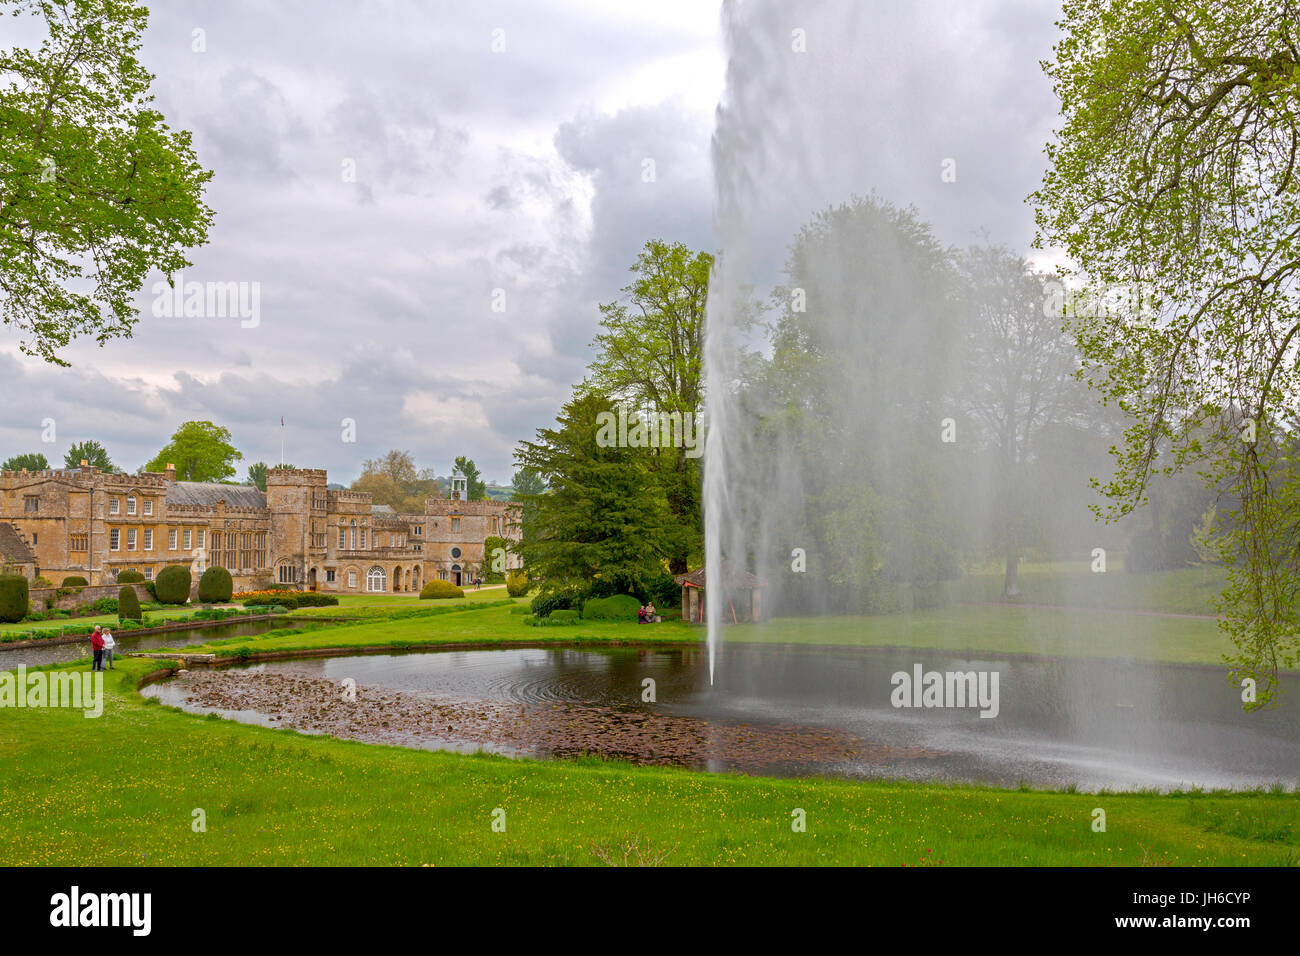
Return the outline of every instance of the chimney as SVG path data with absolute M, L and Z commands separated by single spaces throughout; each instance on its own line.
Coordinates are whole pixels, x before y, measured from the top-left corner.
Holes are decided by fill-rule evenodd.
M 89 467 L 89 463 L 87 459 L 82 459 L 80 462 L 80 467 L 84 469 Z
M 168 481 L 174 483 L 176 480 L 176 476 L 175 465 L 172 463 L 167 463 L 165 471 L 166 477 Z

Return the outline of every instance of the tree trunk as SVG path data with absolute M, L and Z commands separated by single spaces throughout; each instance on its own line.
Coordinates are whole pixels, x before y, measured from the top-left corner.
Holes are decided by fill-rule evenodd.
M 1006 552 L 1004 586 L 1003 597 L 1008 598 L 1015 598 L 1020 596 L 1020 590 L 1018 586 L 1018 550 L 1014 547 L 1009 547 Z

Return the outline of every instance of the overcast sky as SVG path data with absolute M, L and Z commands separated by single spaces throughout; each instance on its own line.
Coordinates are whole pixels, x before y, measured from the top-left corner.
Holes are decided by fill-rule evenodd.
M 0 329 L 0 375 L 7 401 L 0 423 L 0 456 L 40 450 L 57 465 L 71 441 L 96 437 L 128 471 L 146 462 L 185 419 L 209 419 L 229 428 L 248 461 L 279 461 L 282 415 L 287 459 L 350 483 L 363 460 L 400 447 L 444 475 L 459 453 L 475 458 L 487 478 L 509 482 L 513 446 L 551 422 L 590 359 L 600 302 L 615 298 L 642 243 L 660 237 L 715 251 L 711 141 L 730 56 L 718 6 L 708 0 L 328 3 L 168 1 L 152 12 L 142 56 L 156 78 L 157 104 L 173 127 L 190 129 L 199 160 L 215 173 L 206 198 L 217 214 L 208 245 L 194 251 L 184 280 L 259 283 L 260 323 L 247 329 L 235 318 L 157 318 L 146 286 L 135 338 L 66 349 L 71 370 L 19 356 L 15 333 Z M 1033 218 L 1023 198 L 1037 183 L 1056 106 L 1037 61 L 1050 56 L 1056 5 L 1036 0 L 784 4 L 767 9 L 770 30 L 773 9 L 807 35 L 796 75 L 776 70 L 774 110 L 819 112 L 818 143 L 814 188 L 801 187 L 753 226 L 773 264 L 809 206 L 879 189 L 895 202 L 914 203 L 947 242 L 966 244 L 982 230 L 1028 253 Z M 57 421 L 57 441 L 41 444 L 41 419 Z M 957 182 L 939 179 L 945 158 L 957 158 Z M 731 37 L 733 67 L 747 56 L 743 38 Z M 356 421 L 356 442 L 342 441 L 343 419 Z

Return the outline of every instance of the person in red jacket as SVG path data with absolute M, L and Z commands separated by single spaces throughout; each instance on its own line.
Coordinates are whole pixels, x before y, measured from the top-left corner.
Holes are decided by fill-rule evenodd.
M 102 634 L 102 626 L 96 625 L 91 636 L 91 641 L 93 653 L 93 662 L 92 671 L 103 671 L 103 655 L 105 643 Z

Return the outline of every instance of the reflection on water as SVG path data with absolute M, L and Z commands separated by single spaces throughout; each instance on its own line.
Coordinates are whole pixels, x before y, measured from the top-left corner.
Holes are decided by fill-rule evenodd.
M 518 705 L 520 715 L 560 704 L 591 706 L 703 721 L 718 728 L 745 725 L 756 735 L 789 740 L 790 727 L 810 728 L 863 742 L 890 759 L 784 762 L 777 757 L 763 767 L 763 773 L 820 773 L 840 776 L 982 781 L 1002 785 L 1078 786 L 1084 789 L 1258 786 L 1300 780 L 1300 733 L 1295 716 L 1300 697 L 1300 678 L 1282 677 L 1282 703 L 1272 710 L 1243 713 L 1238 692 L 1218 669 L 1142 663 L 991 657 L 975 660 L 932 651 L 732 645 L 725 646 L 716 685 L 710 687 L 705 651 L 692 648 L 521 649 L 427 652 L 279 662 L 255 667 L 263 673 L 355 680 L 358 686 Z M 891 707 L 894 673 L 911 673 L 917 664 L 925 671 L 998 673 L 998 716 L 984 719 L 973 709 Z M 183 681 L 153 688 L 167 703 L 184 703 Z M 653 679 L 654 702 L 646 702 L 647 678 Z
M 115 638 L 118 653 L 183 647 L 231 637 L 256 635 L 293 625 L 288 618 L 214 625 L 207 627 L 178 629 L 154 634 L 134 635 L 130 632 L 120 632 L 109 626 Z M 20 664 L 30 667 L 38 665 L 72 661 L 92 656 L 89 636 L 84 640 L 73 643 L 9 649 L 0 644 L 0 670 L 14 669 Z

